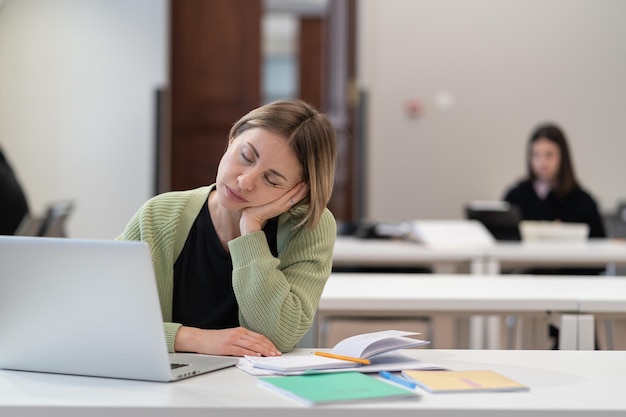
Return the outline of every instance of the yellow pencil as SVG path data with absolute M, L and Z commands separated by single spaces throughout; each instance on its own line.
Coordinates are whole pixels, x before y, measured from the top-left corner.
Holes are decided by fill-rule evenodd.
M 362 364 L 368 365 L 371 363 L 370 360 L 366 359 L 358 358 L 347 356 L 339 355 L 326 352 L 318 351 L 317 351 L 313 354 L 320 356 L 343 360 L 350 361 Z

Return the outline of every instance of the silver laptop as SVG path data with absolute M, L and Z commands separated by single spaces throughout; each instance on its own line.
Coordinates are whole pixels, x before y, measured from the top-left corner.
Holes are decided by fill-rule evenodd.
M 185 354 L 168 354 L 151 255 L 147 244 L 140 242 L 34 237 L 0 236 L 0 368 L 5 369 L 156 381 L 173 381 L 236 365 L 239 359 L 232 357 Z

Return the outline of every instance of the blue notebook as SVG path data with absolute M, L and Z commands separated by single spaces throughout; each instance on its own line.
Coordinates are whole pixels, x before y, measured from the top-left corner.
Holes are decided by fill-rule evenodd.
M 341 372 L 337 373 L 290 376 L 260 377 L 258 382 L 262 385 L 308 405 L 315 405 L 352 402 L 401 400 L 406 399 L 419 399 L 420 395 L 413 391 L 360 372 Z

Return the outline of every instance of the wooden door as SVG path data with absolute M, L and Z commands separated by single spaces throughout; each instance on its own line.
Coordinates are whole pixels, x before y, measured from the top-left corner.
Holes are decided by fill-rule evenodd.
M 169 152 L 171 156 L 169 190 L 187 189 L 212 183 L 221 157 L 226 146 L 228 132 L 233 123 L 245 113 L 261 104 L 260 70 L 261 66 L 261 20 L 264 3 L 260 0 L 171 0 L 170 5 L 170 83 L 171 111 Z M 355 73 L 354 21 L 355 0 L 331 0 L 327 15 L 319 17 L 302 16 L 299 42 L 300 80 L 300 96 L 328 113 L 339 132 L 339 160 L 334 192 L 329 207 L 337 219 L 350 222 L 358 217 L 355 191 L 360 188 L 354 186 L 357 157 L 355 150 L 353 130 L 354 102 L 348 90 Z
M 243 115 L 260 104 L 260 24 L 262 9 L 262 0 L 172 0 L 170 4 L 170 20 L 171 152 L 171 174 L 170 189 L 175 190 L 188 189 L 214 182 L 218 164 L 226 146 L 228 133 L 233 123 Z

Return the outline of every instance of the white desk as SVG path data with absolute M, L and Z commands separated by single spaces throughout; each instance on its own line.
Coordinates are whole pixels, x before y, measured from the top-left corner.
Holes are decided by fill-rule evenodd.
M 626 265 L 626 241 L 609 239 L 592 239 L 586 242 L 576 243 L 534 243 L 512 242 L 499 242 L 494 247 L 485 249 L 484 254 L 485 267 L 484 272 L 490 274 L 499 274 L 503 268 L 538 267 L 606 267 L 612 265 Z
M 541 267 L 597 267 L 606 268 L 609 274 L 615 271 L 614 267 L 626 265 L 626 241 L 613 239 L 594 239 L 579 243 L 542 243 L 500 242 L 490 248 L 430 248 L 416 242 L 399 240 L 360 239 L 352 237 L 339 236 L 336 243 L 333 260 L 334 266 L 430 266 L 435 273 L 446 274 L 459 272 L 460 266 L 469 265 L 469 271 L 473 274 L 500 274 L 502 269 Z M 476 316 L 471 319 L 471 339 L 470 346 L 477 348 L 490 347 L 498 347 L 499 323 L 498 318 L 490 317 L 485 321 L 483 317 Z M 612 346 L 612 326 L 610 320 L 606 321 L 608 342 Z M 485 340 L 485 334 L 490 334 L 489 340 Z M 578 319 L 574 324 L 579 325 Z M 486 333 L 485 326 L 489 329 Z
M 329 318 L 364 315 L 370 317 L 398 314 L 422 316 L 435 313 L 450 312 L 462 315 L 489 314 L 515 314 L 552 312 L 561 316 L 560 345 L 562 349 L 594 349 L 594 319 L 590 314 L 603 313 L 615 316 L 626 314 L 626 278 L 610 277 L 568 277 L 516 275 L 501 276 L 396 274 L 348 273 L 336 273 L 331 275 L 323 291 L 318 309 L 318 341 L 324 346 L 326 323 Z M 473 347 L 478 343 L 469 343 Z M 474 337 L 482 338 L 480 334 Z
M 529 392 L 469 394 L 426 394 L 419 400 L 308 407 L 258 385 L 255 378 L 235 368 L 231 368 L 169 384 L 7 371 L 0 371 L 0 415 L 8 417 L 85 417 L 132 417 L 136 416 L 169 417 L 243 416 L 247 415 L 275 417 L 377 417 L 389 414 L 399 417 L 499 417 L 503 416 L 530 417 L 594 416 L 619 417 L 626 415 L 626 398 L 623 379 L 626 374 L 626 351 L 501 351 L 416 349 L 403 352 L 417 358 L 453 369 L 491 369 L 531 386 Z
M 586 242 L 576 243 L 543 243 L 499 242 L 490 248 L 432 248 L 413 241 L 390 239 L 365 239 L 343 236 L 337 236 L 333 256 L 333 266 L 395 266 L 399 267 L 416 266 L 432 267 L 436 273 L 456 273 L 460 266 L 467 265 L 472 273 L 500 274 L 502 268 L 539 267 L 604 267 L 612 265 L 626 265 L 626 241 L 615 239 L 592 239 Z
M 336 240 L 333 255 L 333 265 L 344 267 L 366 267 L 370 266 L 405 267 L 431 267 L 435 273 L 455 273 L 462 266 L 469 266 L 470 271 L 483 272 L 484 252 L 481 248 L 433 248 L 411 241 L 395 239 L 363 239 L 354 237 L 338 236 Z

